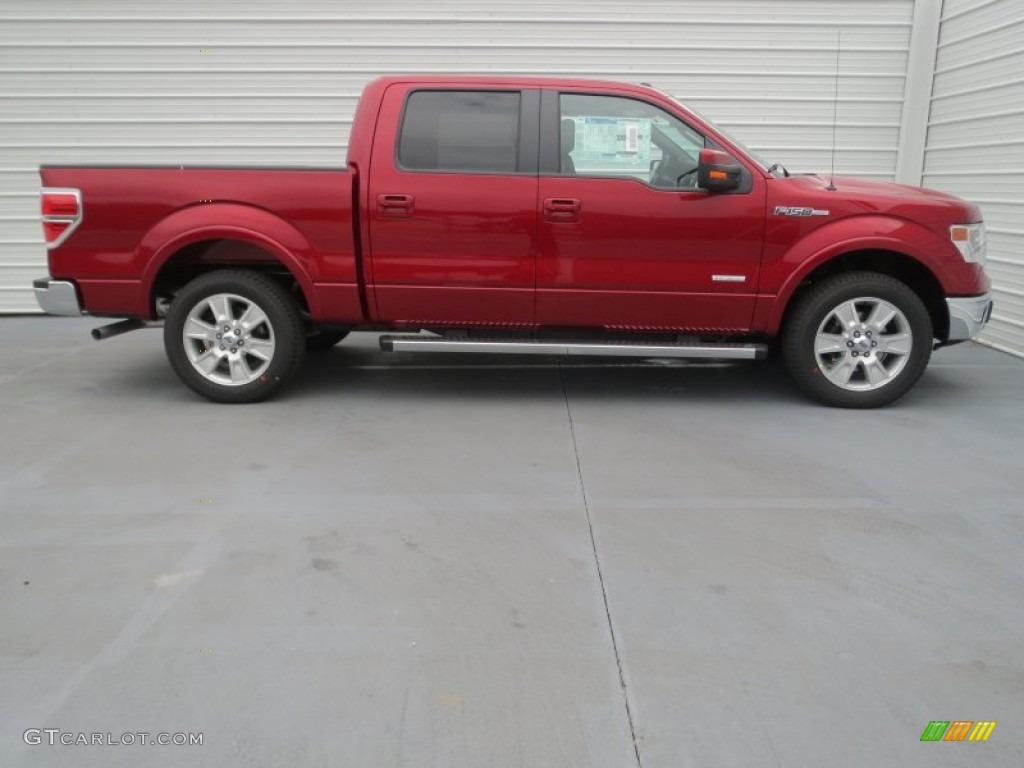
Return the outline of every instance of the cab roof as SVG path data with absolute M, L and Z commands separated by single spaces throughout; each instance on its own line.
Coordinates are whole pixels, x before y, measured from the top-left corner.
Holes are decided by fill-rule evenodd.
M 650 86 L 622 81 L 568 77 L 556 77 L 492 75 L 440 74 L 416 74 L 414 75 L 392 75 L 379 78 L 374 82 L 385 87 L 394 84 L 465 86 L 492 86 L 547 89 L 564 89 L 569 88 L 618 90 L 632 93 L 665 96 L 665 92 Z

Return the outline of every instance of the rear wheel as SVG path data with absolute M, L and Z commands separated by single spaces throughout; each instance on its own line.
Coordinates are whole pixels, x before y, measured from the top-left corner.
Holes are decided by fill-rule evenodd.
M 301 364 L 305 348 L 305 329 L 298 306 L 285 290 L 271 280 L 257 273 L 234 270 L 220 270 L 203 275 L 189 283 L 176 295 L 168 310 L 164 330 L 165 349 L 173 369 L 187 386 L 210 400 L 226 403 L 255 402 L 269 397 L 292 377 Z
M 828 405 L 855 408 L 877 407 L 893 402 L 912 388 L 928 364 L 933 342 L 933 331 L 930 316 L 921 299 L 904 283 L 885 275 L 867 272 L 853 272 L 824 279 L 799 298 L 783 329 L 782 352 L 788 371 L 797 384 L 810 396 Z

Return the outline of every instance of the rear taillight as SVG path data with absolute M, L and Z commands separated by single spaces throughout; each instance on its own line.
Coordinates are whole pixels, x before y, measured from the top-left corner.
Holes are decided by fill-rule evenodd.
M 58 244 L 62 239 L 65 234 L 69 234 L 69 230 L 72 225 L 71 221 L 48 220 L 44 219 L 43 224 L 44 233 L 47 245 L 52 248 Z
M 81 221 L 83 213 L 82 209 L 81 194 L 79 190 L 67 188 L 43 188 L 41 199 L 41 208 L 43 220 L 43 229 L 47 247 L 51 249 L 56 247 L 66 240 Z

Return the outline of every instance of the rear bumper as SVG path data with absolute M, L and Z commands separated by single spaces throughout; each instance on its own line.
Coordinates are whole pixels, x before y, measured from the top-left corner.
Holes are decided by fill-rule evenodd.
M 78 316 L 84 314 L 79 301 L 75 285 L 68 281 L 55 280 L 48 278 L 33 280 L 33 286 L 37 302 L 44 312 L 55 315 Z
M 991 316 L 993 305 L 990 293 L 986 293 L 979 296 L 950 298 L 946 300 L 949 313 L 949 337 L 946 343 L 954 343 L 968 340 L 976 336 L 985 327 Z

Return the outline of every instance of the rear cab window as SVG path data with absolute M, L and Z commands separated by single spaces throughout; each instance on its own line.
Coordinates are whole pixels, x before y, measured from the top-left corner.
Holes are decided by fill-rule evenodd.
M 427 172 L 485 174 L 513 174 L 536 171 L 536 156 L 534 150 L 532 165 L 528 152 L 530 125 L 524 129 L 524 93 L 517 91 L 483 90 L 425 90 L 413 90 L 407 97 L 401 121 L 396 153 L 396 164 L 400 170 Z M 536 129 L 534 125 L 532 144 L 536 145 Z

